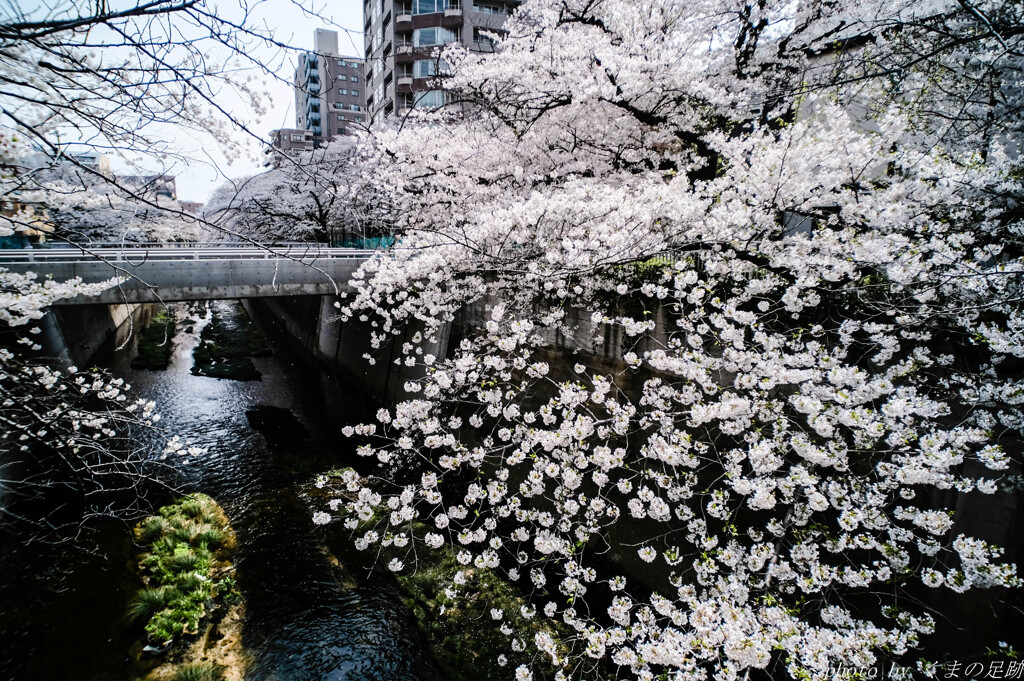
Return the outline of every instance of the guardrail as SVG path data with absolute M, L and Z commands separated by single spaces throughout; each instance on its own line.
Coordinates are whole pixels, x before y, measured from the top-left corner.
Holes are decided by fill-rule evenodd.
M 303 244 L 261 247 L 218 244 L 214 245 L 147 244 L 143 245 L 112 245 L 70 246 L 58 248 L 0 249 L 0 265 L 6 264 L 45 263 L 59 264 L 89 262 L 100 260 L 112 263 L 127 263 L 136 265 L 146 262 L 158 261 L 233 260 L 262 260 L 285 259 L 311 263 L 320 260 L 351 259 L 365 259 L 379 252 L 365 249 L 313 247 Z
M 60 302 L 69 305 L 133 303 L 186 300 L 232 299 L 273 296 L 318 295 L 338 295 L 347 289 L 346 283 L 366 260 L 380 255 L 381 251 L 347 248 L 308 247 L 304 245 L 261 247 L 218 244 L 214 246 L 173 244 L 158 246 L 149 244 L 111 247 L 88 246 L 41 249 L 13 249 L 0 251 L 0 269 L 49 276 L 59 281 L 79 279 L 86 283 L 104 282 L 118 275 L 125 281 L 94 296 L 77 296 Z

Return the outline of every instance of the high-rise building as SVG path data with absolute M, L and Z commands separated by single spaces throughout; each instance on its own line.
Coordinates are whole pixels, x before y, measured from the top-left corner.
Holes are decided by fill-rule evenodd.
M 366 102 L 366 92 L 364 80 L 364 62 L 362 58 L 340 55 L 338 51 L 338 32 L 316 28 L 314 36 L 314 51 L 300 54 L 294 78 L 295 94 L 296 128 L 312 132 L 315 146 L 339 136 L 348 134 L 367 123 Z
M 444 45 L 460 41 L 467 49 L 483 52 L 494 51 L 494 41 L 487 33 L 500 33 L 506 18 L 520 4 L 518 0 L 364 0 L 364 19 L 367 93 L 366 104 L 372 119 L 403 112 L 413 107 L 434 108 L 446 104 L 446 95 L 439 76 L 443 75 L 446 66 L 438 55 Z

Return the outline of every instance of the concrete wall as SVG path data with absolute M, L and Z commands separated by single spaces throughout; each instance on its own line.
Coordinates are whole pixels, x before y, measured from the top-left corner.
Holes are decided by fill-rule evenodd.
M 372 327 L 370 322 L 361 322 L 355 319 L 342 323 L 333 304 L 340 299 L 335 296 L 298 296 L 289 298 L 258 298 L 245 301 L 248 308 L 259 318 L 272 321 L 316 360 L 349 387 L 357 390 L 368 400 L 378 406 L 392 405 L 408 397 L 403 388 L 405 382 L 424 376 L 423 366 L 409 367 L 395 364 L 395 359 L 401 356 L 397 349 L 423 327 L 419 323 L 405 328 L 380 349 L 372 349 L 370 342 Z M 443 358 L 447 352 L 448 330 L 446 326 L 444 332 L 431 343 L 424 345 L 424 352 Z M 366 353 L 375 359 L 372 366 L 365 357 Z
M 55 358 L 58 364 L 65 367 L 73 365 L 84 368 L 96 363 L 97 359 L 112 351 L 126 341 L 134 330 L 144 327 L 161 306 L 153 304 L 138 304 L 116 305 L 95 304 L 91 305 L 57 306 L 51 307 L 40 322 L 42 352 L 44 356 Z

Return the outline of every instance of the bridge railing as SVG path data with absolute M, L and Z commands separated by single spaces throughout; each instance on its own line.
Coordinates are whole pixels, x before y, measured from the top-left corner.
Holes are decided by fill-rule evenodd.
M 329 248 L 329 245 L 323 242 L 297 241 L 279 241 L 271 243 L 255 243 L 251 241 L 221 241 L 199 242 L 162 242 L 112 241 L 108 242 L 96 241 L 86 242 L 81 244 L 59 241 L 49 241 L 31 245 L 31 248 L 44 250 L 57 249 L 130 248 L 262 248 L 268 247 L 281 248 L 297 248 L 318 249 Z
M 313 262 L 326 259 L 365 259 L 374 255 L 378 251 L 347 248 L 312 247 L 307 244 L 291 244 L 260 247 L 249 245 L 221 244 L 172 244 L 154 244 L 67 246 L 59 248 L 32 249 L 10 249 L 0 250 L 0 263 L 69 263 L 102 260 L 117 263 L 139 264 L 154 261 L 225 260 L 254 260 L 283 258 L 305 262 Z

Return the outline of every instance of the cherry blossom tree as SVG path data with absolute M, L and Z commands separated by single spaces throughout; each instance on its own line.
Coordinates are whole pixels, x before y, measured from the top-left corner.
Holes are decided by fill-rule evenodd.
M 125 515 L 140 512 L 138 490 L 145 481 L 155 480 L 155 465 L 137 443 L 142 429 L 151 430 L 159 417 L 152 401 L 130 400 L 126 382 L 101 372 L 55 367 L 34 359 L 41 347 L 35 342 L 41 331 L 38 325 L 46 306 L 76 295 L 98 293 L 113 283 L 85 284 L 78 280 L 59 283 L 0 270 L 0 318 L 5 324 L 4 338 L 17 339 L 10 349 L 0 347 L 0 439 L 4 444 L 0 458 L 0 510 L 5 526 L 15 521 L 21 532 L 28 530 L 32 536 L 57 540 L 95 515 Z
M 128 517 L 145 511 L 141 489 L 152 484 L 167 486 L 166 476 L 156 474 L 163 464 L 140 444 L 144 431 L 154 431 L 159 418 L 152 401 L 130 398 L 129 384 L 102 371 L 54 366 L 41 355 L 41 324 L 49 306 L 78 295 L 95 295 L 118 283 L 118 279 L 86 284 L 79 279 L 61 282 L 39 277 L 36 273 L 19 274 L 0 268 L 0 479 L 0 522 L 6 527 L 14 527 L 26 537 L 59 541 L 96 515 Z M 2 145 L 5 170 L 25 165 L 26 147 L 7 137 Z M 0 236 L 7 236 L 34 217 L 25 212 L 0 223 Z M 199 451 L 174 437 L 166 436 L 168 444 L 162 455 Z M 56 194 L 60 183 L 47 183 Z
M 277 159 L 277 167 L 240 181 L 228 181 L 217 190 L 206 207 L 206 219 L 231 233 L 262 241 L 302 241 L 337 242 L 349 238 L 368 238 L 391 235 L 391 215 L 372 177 L 366 175 L 358 145 L 352 139 L 340 138 L 321 148 L 292 156 L 281 154 Z
M 251 123 L 265 112 L 269 102 L 265 80 L 276 77 L 276 61 L 289 49 L 259 17 L 262 2 L 213 7 L 197 1 L 153 0 L 111 6 L 60 1 L 43 5 L 8 4 L 0 13 L 0 126 L 34 151 L 31 166 L 5 175 L 2 200 L 22 204 L 33 200 L 32 191 L 46 192 L 65 209 L 81 198 L 79 214 L 104 226 L 116 217 L 148 211 L 151 222 L 161 215 L 189 223 L 192 216 L 156 200 L 136 185 L 107 174 L 82 159 L 83 151 L 116 156 L 142 167 L 167 169 L 177 162 L 201 162 L 204 157 L 181 149 L 182 134 L 218 146 L 229 161 L 262 145 L 262 130 L 255 131 Z M 109 215 L 101 215 L 97 206 L 105 197 L 116 195 Z M 63 184 L 48 186 L 54 174 L 62 176 Z M 312 18 L 318 15 L 313 9 L 298 7 Z M 167 229 L 154 223 L 153 229 L 162 234 Z M 69 165 L 79 177 L 70 177 Z M 100 190 L 106 184 L 116 190 Z
M 379 466 L 376 476 L 346 475 L 346 526 L 357 531 L 357 548 L 392 551 L 391 569 L 413 571 L 422 552 L 454 549 L 462 567 L 447 592 L 455 598 L 473 567 L 499 569 L 531 596 L 523 616 L 558 619 L 570 632 L 559 642 L 542 633 L 531 641 L 538 667 L 519 666 L 516 679 L 530 679 L 543 661 L 572 679 L 609 669 L 640 679 L 828 678 L 838 666 L 866 667 L 881 658 L 907 660 L 936 625 L 922 594 L 1020 585 L 1015 564 L 1002 560 L 1000 548 L 966 532 L 955 499 L 997 494 L 1019 470 L 1024 319 L 1021 314 L 1021 169 L 1014 144 L 1020 140 L 1021 9 L 1001 3 L 736 3 L 726 0 L 534 0 L 519 7 L 493 57 L 445 49 L 461 110 L 412 115 L 400 126 L 376 130 L 374 175 L 389 191 L 403 238 L 400 251 L 365 264 L 341 315 L 372 325 L 374 347 L 383 347 L 412 324 L 421 329 L 394 362 L 423 368 L 423 378 L 406 383 L 407 398 L 350 433 L 368 438 L 359 451 Z M 446 357 L 427 352 L 454 322 Z
M 211 231 L 199 217 L 185 213 L 178 201 L 144 189 L 115 177 L 84 173 L 81 168 L 67 162 L 52 163 L 42 154 L 30 154 L 4 178 L 5 193 L 24 205 L 44 207 L 42 219 L 50 238 L 77 243 L 136 241 L 154 242 L 199 241 Z M 30 221 L 15 214 L 7 218 L 9 228 L 19 231 Z
M 268 72 L 259 47 L 283 47 L 270 30 L 258 28 L 248 17 L 258 4 L 237 7 L 235 17 L 227 6 L 219 8 L 220 15 L 204 3 L 157 1 L 111 6 L 58 2 L 45 7 L 9 4 L 0 16 L 0 81 L 3 85 L 1 124 L 14 130 L 45 155 L 75 163 L 74 155 L 65 153 L 69 144 L 82 144 L 106 154 L 116 151 L 173 154 L 178 152 L 166 138 L 168 128 L 188 127 L 201 134 L 216 133 L 225 144 L 236 142 L 232 128 L 244 128 L 244 119 L 232 111 L 261 112 L 266 100 L 257 77 Z M 226 95 L 240 98 L 247 106 L 229 110 L 226 104 Z

